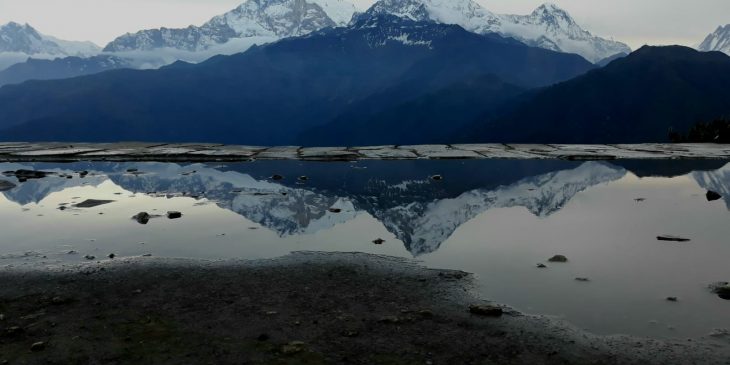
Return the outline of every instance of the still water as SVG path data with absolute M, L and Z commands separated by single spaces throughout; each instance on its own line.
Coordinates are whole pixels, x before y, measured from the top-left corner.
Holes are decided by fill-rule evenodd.
M 155 163 L 0 164 L 0 171 L 34 170 L 50 172 L 45 178 L 26 179 L 0 174 L 0 266 L 33 269 L 103 260 L 113 253 L 117 258 L 139 256 L 215 259 L 236 258 L 251 259 L 270 258 L 301 250 L 363 252 L 411 258 L 431 267 L 464 270 L 477 274 L 477 290 L 485 298 L 510 305 L 523 312 L 555 316 L 595 333 L 700 339 L 717 329 L 730 329 L 730 303 L 711 293 L 708 284 L 730 280 L 730 204 L 724 200 L 707 201 L 708 189 L 730 197 L 730 164 L 725 161 L 660 161 L 590 162 L 485 160 L 481 161 L 375 161 L 352 163 L 323 163 L 276 161 L 220 165 Z M 659 235 L 682 236 L 691 242 L 669 242 L 656 240 Z M 153 216 L 146 225 L 131 218 L 141 211 Z M 85 208 L 73 206 L 91 199 L 107 201 L 100 205 Z M 567 263 L 547 262 L 556 253 L 567 256 Z M 168 210 L 183 213 L 180 219 L 167 219 Z

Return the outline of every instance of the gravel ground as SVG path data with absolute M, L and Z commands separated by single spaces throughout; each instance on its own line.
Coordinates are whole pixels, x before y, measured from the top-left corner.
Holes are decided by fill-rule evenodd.
M 0 281 L 0 364 L 563 364 L 730 364 L 730 346 L 720 337 L 717 342 L 680 341 L 669 342 L 620 336 L 608 337 L 594 336 L 547 317 L 524 315 L 473 296 L 471 275 L 461 272 L 426 269 L 403 259 L 352 253 L 333 254 L 300 252 L 276 260 L 219 262 L 145 258 L 81 265 L 73 268 L 1 272 Z

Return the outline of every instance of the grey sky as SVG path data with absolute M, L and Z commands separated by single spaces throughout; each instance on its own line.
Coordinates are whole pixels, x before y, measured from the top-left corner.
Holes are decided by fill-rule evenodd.
M 210 18 L 233 8 L 245 0 L 0 0 L 0 24 L 10 21 L 28 22 L 44 33 L 68 40 L 90 40 L 103 45 L 122 33 L 163 26 L 178 27 L 203 23 Z M 611 37 L 629 44 L 634 49 L 644 44 L 681 44 L 693 46 L 701 42 L 704 37 L 718 26 L 730 23 L 730 0 L 551 0 L 556 4 L 570 12 L 582 26 L 595 34 L 605 37 Z M 546 0 L 476 0 L 492 12 L 526 14 Z M 367 8 L 374 0 L 352 0 L 361 9 Z

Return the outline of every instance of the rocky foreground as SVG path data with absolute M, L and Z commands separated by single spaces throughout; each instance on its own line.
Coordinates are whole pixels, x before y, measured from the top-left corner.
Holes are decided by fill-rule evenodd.
M 626 337 L 603 337 L 590 335 L 548 318 L 527 315 L 479 300 L 470 293 L 471 275 L 461 272 L 425 269 L 405 260 L 361 254 L 296 253 L 281 259 L 251 262 L 212 262 L 148 259 L 121 260 L 53 270 L 0 272 L 0 364 L 561 364 L 730 364 L 730 348 L 724 343 L 687 341 L 667 342 Z

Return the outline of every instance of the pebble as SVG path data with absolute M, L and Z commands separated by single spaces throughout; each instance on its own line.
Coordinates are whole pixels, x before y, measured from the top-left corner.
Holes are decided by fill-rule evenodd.
M 95 258 L 95 256 L 91 255 L 86 255 L 84 258 L 88 260 L 94 260 Z
M 37 352 L 42 351 L 44 350 L 46 346 L 45 342 L 40 341 L 32 344 L 30 348 L 32 350 L 30 351 Z
M 381 245 L 385 243 L 386 241 L 380 238 L 377 239 L 372 241 L 373 243 L 377 245 Z

